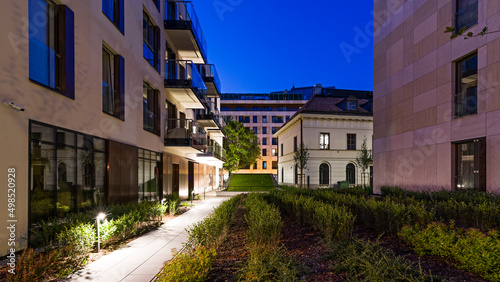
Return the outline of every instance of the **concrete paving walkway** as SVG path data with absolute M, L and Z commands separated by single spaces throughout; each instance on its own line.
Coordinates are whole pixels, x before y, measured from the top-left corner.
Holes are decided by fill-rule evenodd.
M 195 206 L 185 213 L 169 221 L 157 229 L 146 234 L 132 241 L 121 248 L 107 255 L 88 265 L 83 269 L 71 275 L 66 281 L 104 281 L 108 282 L 121 281 L 151 281 L 161 269 L 165 261 L 172 259 L 172 249 L 180 250 L 186 241 L 188 235 L 186 229 L 207 216 L 228 197 L 215 196 L 215 193 L 207 194 L 206 200 L 200 201 L 195 201 Z

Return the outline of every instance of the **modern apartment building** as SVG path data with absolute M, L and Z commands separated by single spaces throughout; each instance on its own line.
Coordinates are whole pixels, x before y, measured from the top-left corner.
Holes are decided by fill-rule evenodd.
M 16 248 L 21 249 L 26 245 L 30 226 L 44 219 L 94 207 L 103 204 L 160 200 L 167 194 L 176 193 L 185 198 L 193 192 L 198 193 L 218 187 L 224 158 L 221 124 L 218 118 L 220 83 L 214 67 L 207 60 L 206 42 L 192 3 L 182 1 L 126 0 L 91 0 L 85 1 L 53 0 L 3 1 L 0 19 L 3 39 L 0 43 L 2 75 L 0 79 L 2 105 L 0 109 L 0 126 L 2 133 L 0 151 L 2 157 L 0 182 L 13 189 L 0 195 L 0 199 L 7 208 L 7 203 L 14 203 L 11 210 L 0 215 L 0 228 L 4 229 L 15 220 Z M 6 254 L 9 248 L 6 235 L 0 238 L 0 255 Z
M 373 124 L 372 109 L 372 91 L 361 91 L 332 89 L 325 95 L 315 95 L 290 118 L 274 135 L 279 145 L 278 152 L 278 183 L 288 185 L 301 185 L 311 188 L 326 188 L 336 186 L 338 181 L 346 181 L 351 185 L 371 185 L 372 173 L 371 166 L 363 172 L 355 162 L 365 139 L 368 151 L 372 149 Z M 305 146 L 309 154 L 306 168 L 301 170 L 294 160 L 295 153 L 300 150 L 301 144 Z
M 493 33 L 465 40 L 461 36 L 450 40 L 450 34 L 443 31 L 449 26 L 477 34 L 486 26 L 491 31 L 497 31 L 500 24 L 500 3 L 494 0 L 394 1 L 389 6 L 389 1 L 375 0 L 374 59 L 374 179 L 375 191 L 380 191 L 380 186 L 395 185 L 414 190 L 474 188 L 481 191 L 500 192 L 500 159 L 496 156 L 500 155 L 500 108 L 498 91 L 500 68 L 500 33 Z
M 276 131 L 310 99 L 316 94 L 322 94 L 325 89 L 333 89 L 333 87 L 328 88 L 324 88 L 319 84 L 312 87 L 294 87 L 289 90 L 266 93 L 223 93 L 221 96 L 221 114 L 225 119 L 230 118 L 244 123 L 247 128 L 254 131 L 257 136 L 260 143 L 261 151 L 261 158 L 254 165 L 247 168 L 236 171 L 235 173 L 248 173 L 277 174 L 277 157 L 278 151 L 277 140 L 272 136 Z

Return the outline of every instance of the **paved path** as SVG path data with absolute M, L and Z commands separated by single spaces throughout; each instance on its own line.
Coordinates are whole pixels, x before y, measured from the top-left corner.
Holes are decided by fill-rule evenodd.
M 212 196 L 206 198 L 206 200 L 197 202 L 196 205 L 187 212 L 171 220 L 157 229 L 146 234 L 132 241 L 120 249 L 109 254 L 88 265 L 83 269 L 70 276 L 66 281 L 104 281 L 108 282 L 121 281 L 151 281 L 161 269 L 165 261 L 172 258 L 172 249 L 180 250 L 187 239 L 187 235 L 186 228 L 199 221 L 210 214 L 213 210 L 216 207 L 229 197 Z

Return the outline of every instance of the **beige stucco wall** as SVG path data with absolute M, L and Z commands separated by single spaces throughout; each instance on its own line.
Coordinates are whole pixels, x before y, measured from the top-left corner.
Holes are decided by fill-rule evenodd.
M 330 169 L 330 186 L 340 181 L 346 180 L 346 166 L 350 163 L 355 164 L 356 168 L 356 184 L 359 185 L 363 184 L 362 177 L 362 172 L 355 163 L 355 159 L 359 152 L 364 138 L 366 138 L 368 151 L 372 148 L 372 142 L 373 126 L 372 117 L 362 116 L 336 115 L 324 115 L 300 114 L 276 134 L 278 138 L 279 149 L 283 143 L 283 156 L 279 151 L 278 174 L 278 183 L 283 184 L 290 185 L 294 184 L 295 171 L 294 152 L 294 137 L 297 136 L 297 143 L 300 147 L 301 137 L 300 131 L 301 129 L 300 119 L 302 119 L 302 135 L 303 141 L 309 152 L 310 156 L 308 163 L 308 167 L 304 172 L 304 184 L 307 184 L 307 177 L 309 177 L 311 187 L 318 187 L 319 183 L 319 166 L 323 163 L 327 163 Z M 330 133 L 330 150 L 319 150 L 319 139 L 320 133 Z M 347 150 L 347 134 L 356 134 L 356 150 Z M 365 177 L 367 186 L 369 183 L 369 174 L 366 174 Z M 282 168 L 284 173 L 284 178 L 282 178 Z M 365 172 L 369 173 L 369 169 Z
M 443 33 L 445 26 L 453 26 L 454 5 L 452 0 L 436 1 L 391 1 L 375 0 L 374 67 L 374 177 L 375 193 L 384 185 L 396 185 L 411 189 L 451 189 L 454 175 L 454 168 L 451 142 L 482 137 L 486 137 L 487 147 L 487 191 L 500 191 L 500 182 L 495 172 L 500 168 L 494 156 L 498 154 L 500 149 L 498 145 L 499 134 L 498 127 L 500 105 L 498 97 L 498 76 L 500 68 L 500 54 L 498 50 L 500 43 L 500 34 L 495 33 L 482 37 L 466 40 L 462 38 L 450 39 L 450 34 Z M 458 119 L 453 119 L 453 110 L 455 82 L 455 61 L 474 51 L 478 53 L 478 114 Z M 500 26 L 500 3 L 495 0 L 480 0 L 479 5 L 479 23 L 469 30 L 476 33 L 486 26 L 493 30 Z

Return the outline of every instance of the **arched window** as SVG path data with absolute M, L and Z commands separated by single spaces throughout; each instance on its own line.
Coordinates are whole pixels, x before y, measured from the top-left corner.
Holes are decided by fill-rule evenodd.
M 67 168 L 65 164 L 61 162 L 58 166 L 58 183 L 65 182 L 67 182 Z
M 328 164 L 324 163 L 322 163 L 319 168 L 319 184 L 322 185 L 328 185 L 329 183 L 329 168 Z
M 356 169 L 354 165 L 355 164 L 349 163 L 346 167 L 346 181 L 350 182 L 348 183 L 351 184 L 355 184 L 356 173 Z

